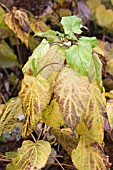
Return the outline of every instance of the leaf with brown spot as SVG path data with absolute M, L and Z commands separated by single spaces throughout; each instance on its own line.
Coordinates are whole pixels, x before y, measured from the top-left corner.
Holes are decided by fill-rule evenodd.
M 63 69 L 62 69 L 58 76 L 56 80 L 54 91 L 56 97 L 56 101 L 58 102 L 60 108 L 60 112 L 62 113 L 64 120 L 65 123 L 73 130 L 74 130 L 77 123 L 81 121 L 81 118 L 84 113 L 85 113 L 88 100 L 89 96 L 89 88 L 90 86 L 88 78 L 85 76 L 81 76 L 70 68 L 66 67 Z
M 58 128 L 52 128 L 51 131 L 52 134 L 55 135 L 55 136 L 57 139 L 61 144 L 65 150 L 66 150 L 69 155 L 71 155 L 72 151 L 72 150 L 76 148 L 78 143 L 78 139 L 76 139 L 76 138 L 73 134 L 72 130 L 69 128 L 60 129 Z
M 17 126 L 21 124 L 19 120 L 19 115 L 23 114 L 21 101 L 19 97 L 15 97 L 17 98 L 13 98 L 7 102 L 4 106 L 4 108 L 2 108 L 2 113 L 0 115 L 0 136 L 3 132 L 7 131 L 10 131 Z
M 51 97 L 50 86 L 50 85 L 47 80 L 42 77 L 39 75 L 36 77 L 25 74 L 22 84 L 22 88 L 19 94 L 19 95 L 21 99 L 24 111 L 25 120 L 23 124 L 23 130 L 22 135 L 25 137 L 29 135 L 33 130 L 38 122 L 41 118 L 41 113 L 45 107 L 46 107 L 49 102 Z
M 30 24 L 30 26 L 34 33 L 41 32 L 45 32 L 51 29 L 46 25 L 44 21 L 39 20 L 39 21 L 34 22 Z
M 72 151 L 72 156 L 71 154 L 72 161 L 77 169 L 80 170 L 107 170 L 107 169 L 105 165 L 106 156 L 105 156 L 102 146 L 97 143 L 94 139 L 89 136 L 85 135 L 82 135 L 80 138 L 79 144 L 78 144 L 77 148 Z
M 18 37 L 18 39 L 19 37 L 21 41 L 24 42 L 27 47 L 28 47 L 28 40 L 29 34 L 24 31 L 20 25 L 18 20 L 16 19 L 15 18 L 13 13 L 11 12 L 9 12 L 5 14 L 5 22 L 8 26 Z
M 13 9 L 14 18 L 18 20 L 19 24 L 23 30 L 23 31 L 28 32 L 29 30 L 29 25 L 30 23 L 27 13 L 21 10 L 19 10 Z
M 90 95 L 86 108 L 87 106 L 85 117 L 85 122 L 88 128 L 91 135 L 98 143 L 102 143 L 103 142 L 104 134 L 104 118 L 102 117 L 102 113 L 105 112 L 105 107 L 103 101 L 101 92 L 99 88 L 95 82 L 94 83 L 90 85 Z

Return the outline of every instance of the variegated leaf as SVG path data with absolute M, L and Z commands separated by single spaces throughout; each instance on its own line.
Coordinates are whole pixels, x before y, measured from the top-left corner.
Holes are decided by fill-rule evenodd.
M 56 97 L 56 101 L 58 102 L 60 108 L 60 112 L 62 113 L 64 120 L 65 123 L 74 130 L 76 125 L 81 119 L 82 116 L 86 110 L 86 108 L 89 96 L 89 81 L 87 77 L 85 76 L 81 76 L 70 68 L 66 67 L 59 73 L 59 74 L 55 84 L 54 92 Z

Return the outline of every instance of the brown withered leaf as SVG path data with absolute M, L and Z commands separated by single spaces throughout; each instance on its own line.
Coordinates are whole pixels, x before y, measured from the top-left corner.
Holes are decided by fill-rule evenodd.
M 28 47 L 28 40 L 29 34 L 24 31 L 20 25 L 17 19 L 15 19 L 14 14 L 11 12 L 9 12 L 5 14 L 5 22 L 8 26 L 18 37 L 18 39 L 19 37 L 21 41 L 24 42 L 27 47 Z
M 24 30 L 22 31 L 28 32 L 29 30 L 29 25 L 30 23 L 27 13 L 21 10 L 17 10 L 14 8 L 12 12 L 13 12 L 14 16 L 14 18 L 18 20 L 20 27 Z

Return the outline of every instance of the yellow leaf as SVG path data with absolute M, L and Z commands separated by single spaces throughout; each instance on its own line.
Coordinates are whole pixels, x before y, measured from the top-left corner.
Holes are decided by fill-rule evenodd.
M 23 114 L 21 101 L 19 97 L 15 97 L 17 98 L 14 98 L 8 101 L 10 102 L 6 103 L 2 111 L 2 114 L 0 116 L 0 136 L 3 132 L 7 131 L 10 131 L 15 127 L 19 125 L 20 125 L 19 116 L 20 115 L 22 115 Z
M 13 13 L 11 12 L 7 13 L 6 12 L 5 18 L 5 22 L 8 26 L 18 37 L 19 38 L 20 38 L 22 42 L 24 42 L 27 47 L 28 47 L 28 40 L 29 34 L 24 31 L 19 24 L 18 20 L 16 19 L 15 18 Z
M 108 118 L 110 124 L 111 132 L 113 129 L 113 99 L 111 99 L 107 101 L 106 110 Z
M 29 135 L 33 130 L 38 122 L 41 118 L 41 113 L 45 107 L 46 107 L 50 100 L 51 96 L 50 90 L 50 86 L 47 80 L 42 77 L 39 75 L 36 77 L 25 74 L 22 84 L 22 88 L 19 94 L 21 99 L 24 111 L 25 121 L 23 124 L 23 130 L 22 134 L 24 137 Z
M 51 46 L 47 53 L 41 58 L 39 60 L 37 64 L 39 69 L 39 70 L 46 65 L 48 65 L 47 67 L 40 72 L 40 74 L 45 78 L 49 78 L 47 77 L 53 73 L 53 72 L 57 72 L 61 70 L 62 68 L 63 63 L 64 65 L 65 55 L 65 48 L 63 46 L 55 45 L 53 46 Z M 51 64 L 49 65 L 47 64 Z
M 111 60 L 107 62 L 107 72 L 113 76 L 113 57 Z
M 71 15 L 72 12 L 68 9 L 67 9 L 63 8 L 65 9 L 61 8 L 57 11 L 59 13 L 60 17 L 68 16 L 72 16 Z
M 52 134 L 55 135 L 55 136 L 57 139 L 61 144 L 65 150 L 66 150 L 69 155 L 71 155 L 72 151 L 72 150 L 76 148 L 78 143 L 78 139 L 76 139 L 76 138 L 73 134 L 73 133 L 70 128 L 65 128 L 61 129 L 57 128 L 52 128 L 51 131 Z
M 58 76 L 56 80 L 54 91 L 56 97 L 56 101 L 58 102 L 60 108 L 60 112 L 62 113 L 64 120 L 65 123 L 74 130 L 77 123 L 81 121 L 81 118 L 84 113 L 86 110 L 86 106 L 88 101 L 89 95 L 89 81 L 87 77 L 85 76 L 81 76 L 70 68 L 66 67 L 63 69 L 62 69 Z
M 104 53 L 104 55 L 107 61 L 108 61 L 113 58 L 113 43 L 110 43 L 106 41 L 104 42 L 100 40 L 98 40 L 98 45 L 102 50 Z M 97 50 L 97 52 L 98 52 L 98 51 Z
M 30 24 L 30 26 L 34 33 L 41 32 L 45 32 L 51 29 L 46 25 L 44 21 L 39 20 L 39 21 L 34 22 Z
M 85 117 L 85 122 L 88 128 L 91 135 L 98 143 L 102 143 L 103 142 L 104 134 L 104 118 L 102 117 L 102 113 L 105 112 L 105 107 L 103 103 L 102 95 L 100 90 L 96 83 L 94 83 L 90 85 L 90 95 L 87 106 Z
M 102 5 L 98 6 L 98 8 L 96 10 L 96 18 L 99 25 L 103 27 L 106 26 L 106 27 L 112 24 L 113 22 L 113 11 L 110 9 L 105 9 L 107 8 L 103 5 Z
M 90 9 L 92 14 L 94 14 L 96 11 L 97 7 L 101 4 L 101 0 L 92 0 L 94 1 L 90 0 L 87 0 L 87 3 Z
M 105 157 L 102 146 L 100 145 L 92 138 L 86 135 L 82 135 L 80 138 L 79 144 L 78 144 L 77 148 L 72 151 L 72 156 L 71 154 L 72 161 L 77 169 L 80 170 L 107 170 L 107 169 L 105 166 L 106 155 Z
M 113 0 L 111 0 L 112 6 L 113 4 Z
M 45 123 L 50 127 L 52 127 L 56 128 L 62 126 L 64 124 L 62 116 L 60 112 L 59 111 L 59 107 L 58 103 L 54 100 L 53 100 L 50 105 L 50 106 L 45 109 L 42 113 L 42 119 L 44 122 Z
M 26 140 L 28 141 L 24 141 L 21 148 L 18 149 L 17 154 L 13 159 L 13 162 L 8 164 L 6 168 L 6 170 L 29 170 L 27 169 L 32 170 L 40 170 L 46 163 L 51 152 L 51 148 L 50 144 L 46 141 L 39 141 L 36 143 L 31 142 L 33 141 Z

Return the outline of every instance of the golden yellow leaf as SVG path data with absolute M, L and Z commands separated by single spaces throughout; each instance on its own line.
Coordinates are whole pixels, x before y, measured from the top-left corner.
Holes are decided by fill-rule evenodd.
M 101 0 L 87 0 L 87 5 L 88 5 L 90 9 L 92 14 L 94 14 L 96 11 L 97 7 L 101 4 Z
M 40 21 L 32 22 L 30 25 L 30 26 L 34 33 L 41 32 L 45 32 L 51 29 L 46 25 L 44 21 L 38 20 Z
M 64 120 L 65 123 L 74 130 L 77 123 L 81 121 L 81 118 L 84 113 L 86 110 L 86 108 L 89 96 L 89 81 L 87 77 L 85 76 L 81 76 L 70 68 L 66 67 L 62 69 L 58 76 L 56 80 L 54 91 L 56 97 L 56 101 L 58 102 L 60 108 L 60 112 L 62 113 Z
M 65 48 L 63 46 L 56 45 L 49 47 L 49 49 L 46 53 L 46 54 L 38 58 L 37 59 L 37 66 L 40 71 L 44 66 L 49 65 L 41 71 L 40 74 L 42 76 L 45 78 L 49 78 L 47 77 L 53 73 L 53 72 L 57 72 L 61 70 L 62 68 L 63 63 L 64 65 L 65 55 Z
M 40 170 L 46 163 L 51 152 L 51 147 L 49 143 L 50 142 L 45 141 L 41 141 L 41 140 L 36 143 L 31 142 L 33 141 L 25 140 L 27 141 L 23 141 L 22 146 L 22 147 L 17 150 L 17 155 L 13 158 L 13 162 L 8 164 L 6 168 L 6 170 Z
M 59 142 L 60 142 L 63 147 L 67 152 L 70 156 L 71 154 L 74 148 L 75 149 L 76 148 L 78 143 L 78 139 L 74 136 L 72 130 L 69 128 L 65 128 L 61 129 L 57 128 L 52 128 L 51 131 L 52 134 L 55 135 L 55 136 Z
M 101 92 L 99 88 L 95 82 L 94 83 L 90 85 L 90 96 L 88 101 L 87 106 L 85 117 L 85 122 L 88 128 L 91 135 L 98 143 L 102 143 L 103 142 L 104 134 L 104 119 L 102 115 L 103 112 L 105 112 L 105 107 L 103 101 Z
M 110 9 L 106 9 L 106 7 L 105 6 L 101 4 L 102 5 L 98 6 L 98 8 L 96 10 L 96 16 L 97 22 L 100 26 L 104 27 L 105 26 L 106 27 L 112 24 L 113 22 L 113 11 Z
M 102 50 L 104 53 L 104 55 L 107 61 L 108 61 L 113 58 L 113 43 L 108 43 L 110 42 L 98 40 L 98 45 Z M 98 51 L 97 50 L 97 52 L 98 52 Z
M 28 47 L 28 40 L 29 34 L 24 31 L 19 24 L 18 20 L 16 19 L 15 18 L 13 13 L 11 12 L 7 13 L 6 12 L 5 18 L 5 22 L 8 26 L 18 37 L 19 38 L 20 38 L 22 42 L 24 42 L 27 47 Z
M 17 98 L 12 98 L 11 101 L 10 99 L 8 103 L 6 103 L 2 111 L 2 114 L 0 114 L 0 136 L 3 132 L 7 131 L 10 131 L 15 127 L 21 124 L 19 120 L 19 115 L 22 115 L 23 114 L 21 101 L 19 97 L 15 97 Z
M 24 77 L 22 84 L 22 88 L 19 94 L 20 98 L 21 98 L 22 104 L 24 111 L 25 120 L 23 124 L 23 130 L 22 134 L 24 137 L 29 135 L 33 130 L 35 127 L 37 123 L 41 118 L 41 113 L 45 107 L 46 107 L 50 100 L 51 96 L 50 90 L 50 86 L 47 80 L 42 77 L 39 75 L 36 77 L 25 74 Z
M 107 72 L 112 75 L 113 75 L 113 57 L 111 60 L 107 62 Z
M 42 119 L 44 122 L 45 123 L 50 127 L 52 127 L 56 128 L 62 126 L 64 123 L 63 118 L 60 112 L 59 111 L 59 107 L 58 103 L 54 100 L 53 99 L 50 105 L 50 106 L 47 107 L 42 113 Z
M 89 136 L 85 135 L 82 135 L 80 138 L 79 144 L 78 144 L 77 148 L 72 151 L 72 156 L 71 154 L 72 161 L 77 169 L 80 170 L 107 170 L 106 166 L 105 168 L 105 163 L 106 157 L 103 150 L 102 146 L 97 143 L 94 139 Z
M 108 118 L 110 124 L 111 132 L 113 129 L 113 99 L 111 99 L 107 101 L 106 110 Z
M 69 16 L 71 16 L 71 12 L 72 14 L 71 10 L 67 9 L 63 8 L 65 9 L 61 8 L 58 8 L 60 9 L 57 11 L 59 13 L 60 17 Z

